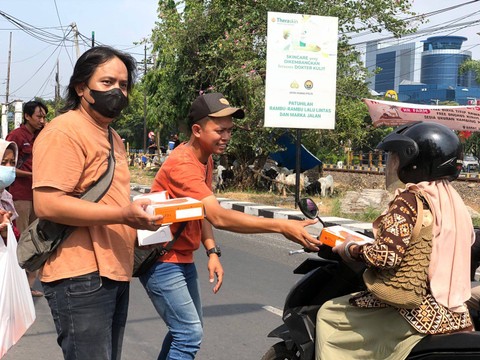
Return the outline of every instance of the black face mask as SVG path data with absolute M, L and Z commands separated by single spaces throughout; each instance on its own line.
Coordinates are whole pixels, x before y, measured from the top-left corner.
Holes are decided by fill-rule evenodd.
M 87 101 L 91 107 L 93 109 L 102 115 L 108 118 L 115 118 L 119 116 L 121 112 L 128 104 L 128 99 L 119 88 L 115 88 L 111 90 L 107 91 L 103 91 L 93 90 L 87 87 L 90 91 L 91 96 L 95 102 L 91 103 Z

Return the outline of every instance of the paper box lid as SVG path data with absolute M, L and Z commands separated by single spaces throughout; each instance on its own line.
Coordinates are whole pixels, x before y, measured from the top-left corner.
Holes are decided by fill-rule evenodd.
M 133 197 L 133 199 L 134 201 L 140 199 L 146 198 L 151 200 L 153 202 L 160 202 L 168 199 L 169 197 L 167 191 L 159 191 L 161 192 L 156 192 L 144 194 L 140 194 Z

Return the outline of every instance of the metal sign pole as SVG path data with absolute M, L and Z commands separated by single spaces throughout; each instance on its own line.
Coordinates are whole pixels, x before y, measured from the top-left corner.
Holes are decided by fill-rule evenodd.
M 299 200 L 300 200 L 300 180 L 301 158 L 301 129 L 296 129 L 296 166 L 295 171 L 296 171 L 295 192 L 295 209 L 297 208 Z

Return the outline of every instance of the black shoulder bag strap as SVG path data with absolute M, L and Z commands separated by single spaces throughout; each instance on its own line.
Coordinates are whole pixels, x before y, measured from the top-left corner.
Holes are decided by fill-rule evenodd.
M 91 185 L 81 197 L 81 199 L 93 202 L 98 202 L 106 193 L 110 187 L 112 182 L 115 168 L 115 164 L 114 147 L 112 131 L 110 127 L 108 127 L 108 134 L 110 146 L 110 151 L 108 161 L 108 166 L 106 171 L 95 183 Z
M 113 137 L 111 128 L 109 126 L 108 131 L 109 141 L 111 147 L 108 160 L 108 166 L 106 172 L 82 194 L 81 199 L 93 202 L 98 202 L 107 192 L 112 182 L 115 168 L 115 162 Z M 46 220 L 39 219 L 37 227 L 38 231 L 47 239 L 61 238 L 60 239 L 54 248 L 58 247 L 61 241 L 65 240 L 77 227 L 73 226 L 59 224 Z
M 174 235 L 174 236 L 171 241 L 170 241 L 163 247 L 158 249 L 159 251 L 158 255 L 161 256 L 165 255 L 173 246 L 176 241 L 179 237 L 182 232 L 186 226 L 187 222 L 182 222 L 177 230 Z

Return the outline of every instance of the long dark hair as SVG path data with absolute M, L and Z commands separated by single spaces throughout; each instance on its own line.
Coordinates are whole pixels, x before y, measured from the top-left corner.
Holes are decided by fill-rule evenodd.
M 66 102 L 64 107 L 59 111 L 62 113 L 78 108 L 81 100 L 76 91 L 75 87 L 80 84 L 87 83 L 94 73 L 98 66 L 116 57 L 120 59 L 126 66 L 128 73 L 128 78 L 127 91 L 130 91 L 134 83 L 136 72 L 136 61 L 132 56 L 108 46 L 98 46 L 90 49 L 83 53 L 76 63 L 66 92 Z

